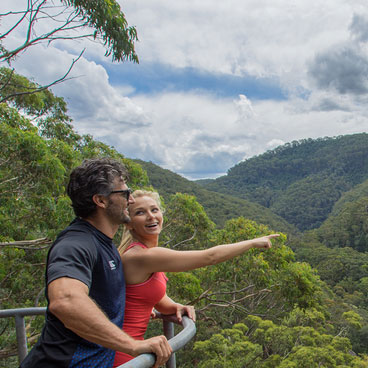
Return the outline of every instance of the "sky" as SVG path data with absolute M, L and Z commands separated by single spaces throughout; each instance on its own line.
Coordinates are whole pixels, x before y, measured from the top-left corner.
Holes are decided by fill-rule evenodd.
M 129 24 L 137 28 L 139 40 L 135 46 L 141 63 L 112 63 L 111 58 L 105 57 L 103 47 L 96 42 L 80 41 L 58 41 L 33 47 L 22 53 L 12 65 L 18 72 L 39 82 L 47 84 L 63 75 L 84 47 L 85 52 L 70 74 L 73 78 L 52 88 L 53 92 L 67 101 L 69 114 L 78 133 L 92 135 L 96 139 L 113 146 L 126 157 L 150 161 L 190 179 L 213 178 L 223 175 L 237 163 L 288 142 L 307 138 L 330 137 L 368 131 L 368 5 L 366 0 L 229 0 L 225 1 L 205 0 L 139 0 L 118 0 Z M 19 45 L 24 39 L 25 31 L 20 25 L 5 39 L 4 45 L 9 48 Z M 28 0 L 1 0 L 0 13 L 23 8 Z M 1 17 L 0 34 L 4 32 L 15 19 Z M 51 26 L 46 22 L 39 22 L 37 32 L 47 29 Z

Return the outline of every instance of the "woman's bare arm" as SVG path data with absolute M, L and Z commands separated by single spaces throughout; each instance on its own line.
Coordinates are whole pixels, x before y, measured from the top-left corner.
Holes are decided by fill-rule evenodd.
M 278 237 L 280 234 L 273 234 L 262 237 L 230 244 L 219 245 L 204 250 L 192 251 L 179 251 L 158 247 L 145 249 L 138 246 L 132 248 L 123 254 L 122 258 L 126 275 L 131 275 L 135 272 L 142 273 L 148 275 L 152 273 L 161 271 L 166 272 L 177 272 L 186 271 L 206 266 L 220 263 L 240 255 L 252 248 L 262 248 L 267 249 L 271 248 L 271 239 Z
M 165 294 L 165 296 L 155 305 L 155 309 L 161 313 L 166 315 L 175 314 L 177 317 L 179 322 L 183 321 L 182 320 L 182 315 L 186 315 L 190 318 L 195 322 L 196 318 L 194 307 L 189 305 L 183 305 L 179 303 L 174 302 L 172 299 Z

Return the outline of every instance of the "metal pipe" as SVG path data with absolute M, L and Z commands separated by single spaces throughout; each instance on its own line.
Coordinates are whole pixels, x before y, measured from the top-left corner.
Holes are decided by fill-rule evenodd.
M 185 316 L 184 315 L 182 322 L 183 330 L 181 331 L 175 336 L 168 341 L 174 352 L 175 352 L 182 348 L 187 343 L 192 339 L 196 332 L 195 324 L 192 320 Z M 153 366 L 155 362 L 155 354 L 142 354 L 128 362 L 121 365 L 117 368 L 149 368 Z M 167 316 L 157 313 L 157 317 L 161 318 L 172 323 L 179 323 L 175 315 Z
M 184 329 L 174 336 L 174 328 L 173 323 L 179 323 L 175 315 L 167 316 L 157 312 L 155 317 L 160 318 L 164 321 L 164 332 L 174 353 L 183 347 L 192 339 L 196 332 L 196 328 L 194 322 L 186 316 L 184 316 L 181 324 Z M 18 345 L 18 352 L 19 364 L 27 356 L 27 340 L 25 326 L 24 316 L 33 315 L 44 315 L 46 311 L 46 307 L 35 307 L 33 308 L 25 308 L 0 310 L 0 318 L 4 318 L 15 317 L 17 343 Z M 148 368 L 153 366 L 155 362 L 155 354 L 143 354 L 120 366 L 122 368 Z M 166 365 L 167 368 L 176 368 L 176 359 L 174 355 L 174 358 L 169 360 Z
M 168 340 L 172 339 L 174 336 L 174 323 L 166 320 L 163 320 L 163 326 L 164 334 Z M 176 356 L 174 351 L 169 359 L 166 364 L 166 368 L 176 368 Z
M 14 309 L 0 310 L 0 318 L 14 317 L 15 319 L 16 336 L 17 342 L 18 357 L 19 365 L 27 355 L 28 351 L 27 344 L 27 339 L 25 325 L 24 316 L 31 315 L 44 315 L 46 311 L 45 307 L 38 307 L 33 308 L 26 308 Z
M 23 361 L 26 356 L 28 352 L 27 345 L 27 340 L 25 326 L 24 316 L 20 315 L 15 315 L 15 321 L 16 333 L 18 352 L 18 358 L 19 364 Z
M 24 308 L 10 309 L 0 310 L 0 318 L 14 317 L 18 315 L 18 316 L 39 315 L 44 315 L 46 311 L 46 307 L 33 307 L 29 308 Z

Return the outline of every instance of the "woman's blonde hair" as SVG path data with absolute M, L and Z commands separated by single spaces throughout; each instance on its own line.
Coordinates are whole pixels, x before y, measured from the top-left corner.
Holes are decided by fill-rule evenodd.
M 155 201 L 162 212 L 164 212 L 161 202 L 159 194 L 157 192 L 144 190 L 136 190 L 132 193 L 132 197 L 136 199 L 145 196 L 147 196 L 151 198 Z M 121 242 L 118 248 L 120 255 L 122 255 L 126 249 L 133 241 L 133 237 L 131 231 L 125 226 L 123 230 L 123 233 Z

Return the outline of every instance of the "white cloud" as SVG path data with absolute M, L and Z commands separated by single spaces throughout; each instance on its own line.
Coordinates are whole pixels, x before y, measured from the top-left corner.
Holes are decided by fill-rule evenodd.
M 88 46 L 85 54 L 74 67 L 71 75 L 76 77 L 52 89 L 66 99 L 77 130 L 81 133 L 88 133 L 115 147 L 128 157 L 150 160 L 162 166 L 191 177 L 222 174 L 239 161 L 293 140 L 362 132 L 368 130 L 368 83 L 366 76 L 368 61 L 368 8 L 365 0 L 346 1 L 342 0 L 293 1 L 281 0 L 230 0 L 223 2 L 186 0 L 170 1 L 156 0 L 126 1 L 120 3 L 129 23 L 137 27 L 140 40 L 136 47 L 142 64 L 153 62 L 178 67 L 189 67 L 210 72 L 269 78 L 279 81 L 288 100 L 252 100 L 244 94 L 230 98 L 215 97 L 209 92 L 162 92 L 154 94 L 134 95 L 135 84 L 117 85 L 110 80 L 106 70 L 99 63 L 103 58 L 104 50 L 97 44 L 80 42 L 76 43 L 58 42 L 48 48 L 36 47 L 21 55 L 14 65 L 20 73 L 34 77 L 38 82 L 47 83 L 63 75 L 83 47 Z M 26 0 L 3 0 L 1 8 L 8 9 L 20 4 L 26 4 Z M 7 42 L 14 45 L 22 40 L 20 28 Z M 344 54 L 341 50 L 355 51 Z

